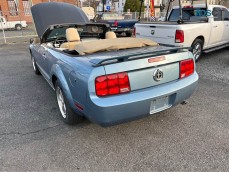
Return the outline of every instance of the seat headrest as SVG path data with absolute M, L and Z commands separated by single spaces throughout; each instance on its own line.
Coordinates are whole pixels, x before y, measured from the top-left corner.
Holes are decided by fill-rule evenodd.
M 67 29 L 66 30 L 66 38 L 68 42 L 80 41 L 80 37 L 76 28 L 69 28 Z
M 115 33 L 112 31 L 108 31 L 110 32 L 106 32 L 105 38 L 108 39 L 112 39 L 117 38 Z

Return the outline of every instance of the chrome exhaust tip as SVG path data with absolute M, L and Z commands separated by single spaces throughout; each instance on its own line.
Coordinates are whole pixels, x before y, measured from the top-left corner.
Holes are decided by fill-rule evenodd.
M 182 102 L 181 101 L 181 105 L 185 105 L 189 102 L 185 100 Z

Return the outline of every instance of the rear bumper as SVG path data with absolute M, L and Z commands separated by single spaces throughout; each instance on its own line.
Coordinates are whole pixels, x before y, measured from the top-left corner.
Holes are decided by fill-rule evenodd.
M 103 126 L 109 126 L 129 121 L 149 115 L 151 102 L 156 99 L 167 96 L 169 97 L 169 103 L 171 107 L 176 105 L 182 102 L 190 97 L 194 92 L 198 82 L 198 74 L 195 72 L 194 74 L 186 78 L 161 85 L 149 88 L 143 89 L 145 90 L 134 91 L 130 93 L 116 96 L 112 96 L 104 98 L 99 98 L 95 95 L 91 95 L 88 99 L 86 109 L 84 109 L 84 115 L 92 121 L 97 123 Z

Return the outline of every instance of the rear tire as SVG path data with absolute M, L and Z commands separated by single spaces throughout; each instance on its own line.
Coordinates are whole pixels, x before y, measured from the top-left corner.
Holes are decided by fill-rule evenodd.
M 22 30 L 22 25 L 20 24 L 16 24 L 15 27 L 15 29 L 19 31 Z
M 83 117 L 75 113 L 71 108 L 69 103 L 68 102 L 63 90 L 59 81 L 57 80 L 55 84 L 55 88 L 57 100 L 58 105 L 60 112 L 61 117 L 64 122 L 69 125 L 73 125 L 78 123 L 82 121 Z
M 192 47 L 192 51 L 196 62 L 198 61 L 201 56 L 203 52 L 203 44 L 204 44 L 202 40 L 200 39 L 196 39 L 193 43 L 191 47 Z

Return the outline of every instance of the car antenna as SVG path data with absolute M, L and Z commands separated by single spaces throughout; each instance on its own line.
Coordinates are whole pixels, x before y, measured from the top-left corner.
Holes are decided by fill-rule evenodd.
M 141 19 L 141 11 L 143 3 L 143 0 L 140 0 L 141 2 L 139 15 L 138 20 L 139 22 Z

